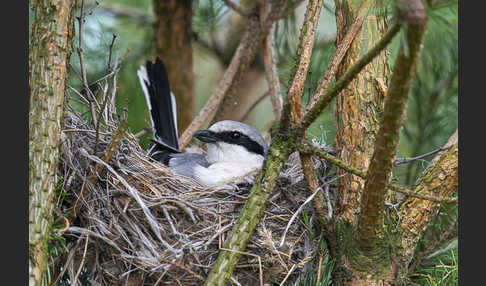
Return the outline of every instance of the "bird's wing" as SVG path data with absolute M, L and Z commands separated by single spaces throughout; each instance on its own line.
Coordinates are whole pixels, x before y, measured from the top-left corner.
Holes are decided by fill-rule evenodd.
M 171 154 L 168 162 L 168 166 L 175 172 L 178 174 L 193 178 L 197 180 L 198 179 L 195 175 L 194 170 L 197 167 L 202 167 L 207 168 L 209 165 L 205 155 L 196 153 L 178 153 L 176 154 Z

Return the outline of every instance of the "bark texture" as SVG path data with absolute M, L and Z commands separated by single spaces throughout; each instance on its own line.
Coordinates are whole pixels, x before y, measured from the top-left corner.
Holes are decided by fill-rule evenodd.
M 437 155 L 431 162 L 428 168 L 421 177 L 412 191 L 425 195 L 449 197 L 455 191 L 457 191 L 458 183 L 458 131 L 456 131 L 450 138 L 444 147 L 448 149 Z M 412 260 L 417 243 L 426 229 L 431 220 L 437 215 L 440 207 L 440 203 L 416 198 L 408 198 L 402 202 L 399 209 L 400 215 L 403 218 L 400 225 L 403 231 L 401 240 L 404 251 L 404 262 L 406 266 Z
M 402 20 L 407 24 L 406 29 L 407 43 L 401 46 L 395 63 L 396 67 L 391 78 L 389 91 L 385 103 L 383 114 L 380 119 L 380 128 L 376 137 L 376 141 L 371 163 L 367 175 L 367 179 L 364 187 L 359 220 L 358 235 L 361 246 L 373 247 L 379 238 L 380 232 L 383 227 L 383 215 L 385 195 L 385 190 L 391 176 L 393 162 L 399 142 L 399 133 L 403 123 L 410 90 L 417 61 L 419 57 L 426 29 L 426 13 L 422 1 L 407 1 L 408 10 L 404 11 L 398 6 L 398 10 Z M 397 4 L 401 5 L 402 0 Z
M 29 84 L 30 100 L 29 123 L 29 255 L 29 285 L 47 285 L 47 278 L 44 274 L 48 260 L 47 252 L 52 228 L 52 211 L 55 201 L 56 174 L 59 152 L 60 134 L 65 98 L 65 88 L 67 77 L 67 66 L 72 49 L 72 41 L 74 33 L 75 0 L 45 0 L 43 1 L 32 1 L 34 13 L 34 18 L 29 46 Z
M 163 60 L 167 67 L 169 80 L 171 89 L 177 101 L 178 125 L 179 136 L 191 122 L 194 118 L 195 108 L 194 98 L 195 92 L 193 66 L 193 57 L 191 41 L 192 31 L 192 0 L 171 0 L 167 1 L 157 0 L 153 0 L 153 9 L 156 19 L 154 25 L 156 53 Z
M 241 252 L 245 250 L 246 246 L 261 218 L 265 209 L 267 202 L 272 194 L 274 188 L 285 161 L 288 157 L 293 149 L 291 141 L 279 136 L 273 139 L 271 146 L 263 167 L 256 179 L 253 187 L 238 220 L 232 229 L 232 233 L 226 240 L 224 244 L 224 249 L 229 249 L 234 251 L 221 250 L 215 263 L 204 284 L 205 286 L 226 285 L 232 274 L 241 255 Z
M 368 168 L 374 148 L 375 137 L 379 126 L 379 119 L 383 106 L 384 92 L 377 83 L 381 82 L 385 87 L 389 70 L 387 53 L 385 49 L 369 63 L 358 75 L 336 98 L 336 114 L 337 132 L 335 140 L 340 159 L 354 167 L 364 171 Z M 341 77 L 347 70 L 383 36 L 387 28 L 386 20 L 371 11 L 363 21 L 362 27 L 355 37 L 337 72 L 337 78 Z M 364 185 L 364 180 L 355 176 L 345 176 L 340 179 L 338 189 L 337 216 L 351 223 L 356 223 L 356 216 L 359 211 L 360 194 Z M 372 1 L 336 1 L 336 17 L 337 35 L 336 44 L 338 45 L 343 39 L 354 20 L 365 7 L 360 8 L 359 4 L 370 6 Z M 341 175 L 347 172 L 339 168 L 338 174 Z

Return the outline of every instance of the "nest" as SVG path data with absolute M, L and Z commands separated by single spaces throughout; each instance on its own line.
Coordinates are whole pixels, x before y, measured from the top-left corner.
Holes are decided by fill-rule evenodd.
M 102 159 L 114 138 L 119 123 L 112 123 L 97 133 L 80 115 L 70 112 L 65 121 L 65 129 L 62 136 L 62 156 L 59 168 L 65 195 L 60 198 L 59 207 L 63 213 L 72 214 L 79 208 L 76 218 L 64 233 L 68 250 L 62 257 L 58 285 L 71 284 L 76 280 L 84 285 L 202 285 L 234 225 L 251 189 L 252 174 L 236 182 L 210 188 L 201 186 L 192 179 L 176 175 L 161 163 L 155 162 L 148 157 L 134 136 L 128 133 L 117 143 L 114 152 L 106 163 Z M 290 219 L 309 196 L 298 157 L 295 153 L 289 159 L 260 222 L 239 262 L 231 279 L 231 285 L 255 285 L 281 283 L 284 279 L 287 285 L 297 284 L 300 276 L 307 271 L 316 251 L 317 243 L 300 215 L 289 225 Z M 326 162 L 315 158 L 316 169 L 322 173 L 328 169 Z M 303 209 L 310 221 L 314 219 L 312 207 L 308 203 Z M 285 232 L 284 244 L 279 245 Z

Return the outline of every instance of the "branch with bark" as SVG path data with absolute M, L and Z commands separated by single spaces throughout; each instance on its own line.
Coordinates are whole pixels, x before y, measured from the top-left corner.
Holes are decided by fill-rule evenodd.
M 68 63 L 72 50 L 72 44 L 74 33 L 74 19 L 76 11 L 76 1 L 67 1 L 53 0 L 51 1 L 34 1 L 34 18 L 31 37 L 29 43 L 29 94 L 30 98 L 29 125 L 29 279 L 30 285 L 41 285 L 46 279 L 45 272 L 48 261 L 48 250 L 52 224 L 52 211 L 55 206 L 55 189 L 57 182 L 56 172 L 59 155 L 59 149 L 62 118 L 64 110 Z M 45 10 L 52 10 L 46 15 Z
M 413 189 L 414 193 L 430 196 L 440 196 L 445 197 L 449 196 L 455 191 L 457 191 L 458 183 L 458 130 L 452 135 L 444 146 L 445 150 L 436 155 L 430 163 L 428 168 L 421 177 L 416 185 Z M 406 251 L 405 256 L 407 264 L 411 261 L 416 245 L 429 223 L 436 215 L 440 207 L 441 203 L 432 201 L 422 200 L 418 198 L 407 198 L 401 204 L 399 208 L 399 215 L 403 218 L 400 225 L 403 231 L 401 239 L 402 245 Z
M 385 191 L 390 178 L 395 154 L 399 141 L 399 134 L 405 114 L 410 89 L 417 60 L 419 56 L 426 29 L 427 18 L 424 7 L 421 1 L 398 1 L 398 13 L 400 20 L 407 24 L 406 32 L 407 38 L 406 46 L 401 46 L 395 65 L 400 68 L 394 69 L 386 98 L 383 114 L 380 121 L 380 127 L 376 139 L 374 151 L 367 174 L 367 179 L 364 186 L 361 203 L 361 211 L 358 224 L 358 234 L 360 245 L 364 247 L 374 246 L 379 238 L 383 226 Z
M 262 213 L 275 185 L 283 164 L 292 151 L 296 150 L 296 146 L 291 138 L 302 138 L 307 128 L 317 117 L 326 105 L 321 97 L 307 115 L 302 116 L 302 109 L 299 105 L 312 48 L 310 42 L 314 40 L 310 36 L 313 27 L 317 26 L 318 16 L 308 9 L 315 9 L 317 1 L 310 1 L 306 13 L 306 18 L 308 22 L 304 22 L 299 44 L 294 71 L 289 90 L 289 94 L 284 102 L 281 121 L 274 124 L 273 139 L 267 157 L 252 189 L 238 221 L 231 234 L 226 240 L 225 248 L 232 251 L 221 251 L 216 262 L 204 285 L 224 285 L 229 279 L 240 256 L 238 253 L 244 251 L 247 243 L 260 219 Z M 343 79 L 336 84 L 332 90 L 324 95 L 329 101 L 347 85 L 359 72 L 365 66 L 380 52 L 384 49 L 399 30 L 401 24 L 395 23 L 385 36 L 356 64 L 350 70 Z M 307 176 L 311 186 L 316 185 L 311 172 Z M 303 123 L 297 125 L 296 122 L 300 122 L 299 116 Z M 293 123 L 297 128 L 290 128 Z M 309 166 L 306 171 L 313 171 Z
M 311 155 L 309 154 L 315 155 L 324 159 L 330 163 L 346 171 L 363 179 L 367 179 L 366 172 L 358 169 L 350 165 L 336 157 L 330 154 L 324 150 L 320 149 L 309 142 L 304 141 L 298 143 L 297 147 L 300 153 Z M 453 203 L 457 202 L 457 198 L 440 197 L 436 196 L 418 193 L 396 184 L 390 183 L 387 187 L 393 191 L 412 197 L 420 199 L 427 200 L 434 202 L 443 203 Z M 444 147 L 439 150 L 445 150 Z
M 226 240 L 224 248 L 230 250 L 221 251 L 204 285 L 225 285 L 230 278 L 238 261 L 248 242 L 263 213 L 267 202 L 270 197 L 275 186 L 284 162 L 295 148 L 292 144 L 292 141 L 288 139 L 292 132 L 287 126 L 279 126 L 278 131 L 274 136 L 263 167 L 258 176 L 237 222 L 231 234 Z M 284 105 L 289 107 L 283 111 L 281 122 L 288 118 L 290 121 L 290 101 L 300 105 L 300 98 L 298 94 L 299 86 L 302 94 L 306 71 L 309 64 L 313 43 L 313 37 L 320 13 L 316 13 L 316 10 L 320 11 L 323 2 L 318 0 L 312 1 L 307 5 L 306 16 L 307 21 L 304 21 L 299 44 L 299 49 L 300 53 L 296 56 L 296 64 L 295 73 L 300 70 L 300 76 L 296 76 L 290 89 L 294 92 L 293 96 L 288 96 Z
M 323 109 L 327 107 L 338 93 L 355 78 L 357 74 L 379 54 L 391 41 L 395 35 L 400 31 L 401 23 L 397 21 L 393 24 L 381 39 L 358 61 L 325 93 L 319 97 L 319 98 L 315 103 L 304 115 L 302 122 L 302 128 L 308 128 L 317 118 L 321 113 Z

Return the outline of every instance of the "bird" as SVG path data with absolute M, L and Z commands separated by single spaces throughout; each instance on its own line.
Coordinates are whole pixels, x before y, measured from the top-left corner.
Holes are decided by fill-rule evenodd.
M 204 186 L 214 186 L 230 182 L 236 178 L 242 177 L 250 172 L 261 168 L 268 150 L 268 145 L 258 130 L 251 126 L 238 121 L 224 120 L 216 122 L 207 129 L 196 131 L 193 136 L 205 144 L 207 150 L 206 154 L 179 151 L 178 138 L 177 113 L 175 97 L 170 88 L 166 67 L 161 59 L 157 57 L 154 62 L 147 60 L 145 66 L 140 66 L 137 73 L 149 111 L 153 134 L 152 144 L 149 148 L 148 153 L 151 158 L 162 163 L 167 166 L 176 174 L 192 178 Z

